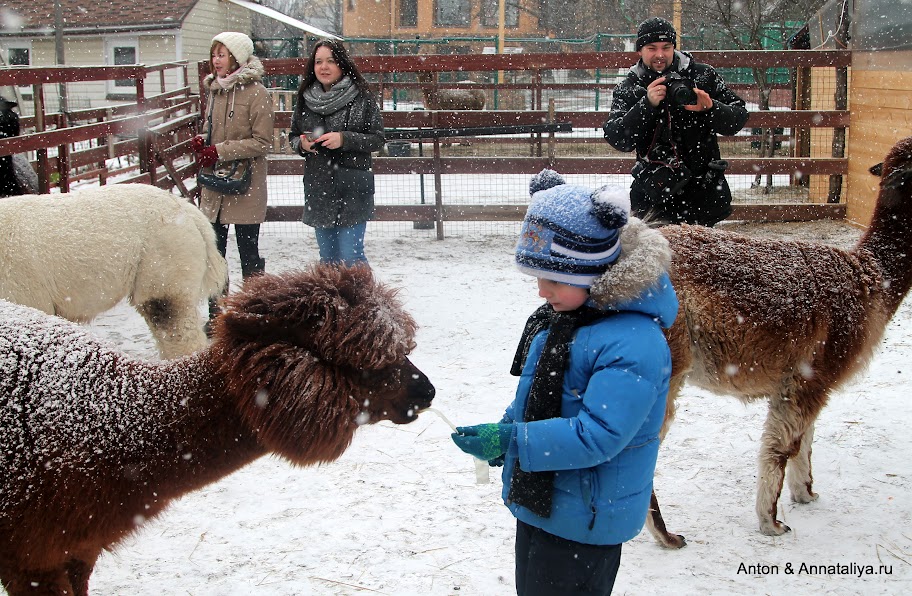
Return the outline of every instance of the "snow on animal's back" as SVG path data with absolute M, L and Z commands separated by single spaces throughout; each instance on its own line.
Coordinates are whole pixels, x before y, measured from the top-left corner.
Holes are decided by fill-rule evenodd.
M 64 194 L 26 195 L 8 198 L 0 203 L 0 227 L 7 229 L 15 225 L 19 235 L 18 242 L 34 244 L 44 241 L 61 252 L 68 248 L 82 248 L 96 241 L 106 241 L 112 234 L 123 231 L 136 247 L 142 244 L 143 236 L 157 231 L 144 229 L 148 214 L 157 214 L 163 225 L 178 224 L 198 211 L 185 200 L 157 187 L 139 184 L 124 184 L 92 188 Z M 78 226 L 79 221 L 91 221 L 91 226 Z
M 165 399 L 160 395 L 163 378 L 170 376 L 183 387 L 193 383 L 186 371 L 188 367 L 161 365 L 126 356 L 89 334 L 78 325 L 31 308 L 0 300 L 0 429 L 0 449 L 7 457 L 4 474 L 26 474 L 35 478 L 67 469 L 77 461 L 93 462 L 101 469 L 107 457 L 117 454 L 154 451 L 162 425 L 155 422 L 175 417 L 172 411 L 188 405 Z M 10 495 L 0 495 L 0 512 L 4 511 L 3 500 Z M 71 459 L 74 450 L 85 455 Z M 42 464 L 37 468 L 27 462 Z

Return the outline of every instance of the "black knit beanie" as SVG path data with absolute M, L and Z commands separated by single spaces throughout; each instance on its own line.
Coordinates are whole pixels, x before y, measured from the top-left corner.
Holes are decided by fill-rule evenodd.
M 641 23 L 638 28 L 635 48 L 638 53 L 643 46 L 653 43 L 660 43 L 669 42 L 676 48 L 676 32 L 672 24 L 666 20 L 659 17 L 654 17 L 646 20 Z

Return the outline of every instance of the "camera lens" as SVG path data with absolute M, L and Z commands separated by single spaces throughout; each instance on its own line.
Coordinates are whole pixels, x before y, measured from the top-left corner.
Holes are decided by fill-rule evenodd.
M 672 91 L 672 97 L 675 102 L 680 105 L 693 105 L 697 104 L 697 96 L 693 89 L 684 85 L 676 85 Z

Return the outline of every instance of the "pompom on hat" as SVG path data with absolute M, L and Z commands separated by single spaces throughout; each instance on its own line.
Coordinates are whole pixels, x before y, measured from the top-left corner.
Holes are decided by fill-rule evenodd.
M 670 22 L 660 17 L 652 17 L 642 22 L 638 28 L 635 49 L 638 52 L 646 45 L 653 43 L 662 43 L 667 42 L 676 47 L 676 31 Z
M 212 44 L 219 43 L 225 46 L 238 63 L 240 65 L 246 65 L 254 51 L 254 45 L 249 36 L 239 32 L 224 32 L 215 36 L 212 40 Z
M 621 187 L 604 186 L 594 191 L 585 187 L 567 184 L 561 175 L 546 168 L 530 181 L 531 201 L 523 222 L 515 254 L 516 265 L 523 273 L 574 286 L 587 288 L 617 260 L 620 254 L 620 231 L 627 222 L 630 210 L 629 190 Z

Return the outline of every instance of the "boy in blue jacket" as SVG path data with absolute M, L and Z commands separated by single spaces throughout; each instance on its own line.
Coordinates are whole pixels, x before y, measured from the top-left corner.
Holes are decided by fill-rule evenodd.
M 514 400 L 500 422 L 458 428 L 452 439 L 463 451 L 497 465 L 503 464 L 503 500 L 517 520 L 515 581 L 518 596 L 611 594 L 619 566 L 622 543 L 638 535 L 648 512 L 671 369 L 671 357 L 662 329 L 671 326 L 679 305 L 669 279 L 670 250 L 663 236 L 635 219 L 628 220 L 630 203 L 627 189 L 604 187 L 595 191 L 566 183 L 558 173 L 545 169 L 530 183 L 531 200 L 516 250 L 516 263 L 522 272 L 538 277 L 539 295 L 547 301 L 528 319 L 511 372 L 521 377 Z

